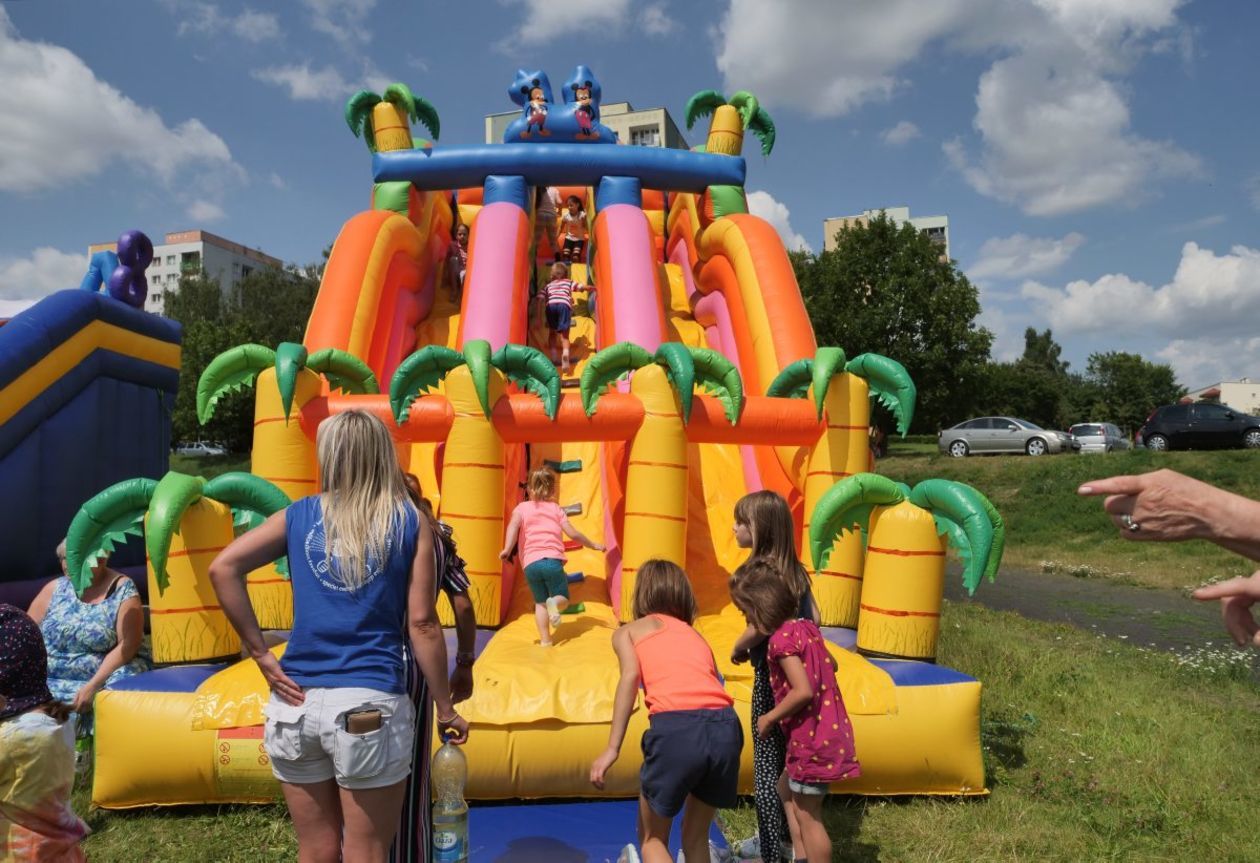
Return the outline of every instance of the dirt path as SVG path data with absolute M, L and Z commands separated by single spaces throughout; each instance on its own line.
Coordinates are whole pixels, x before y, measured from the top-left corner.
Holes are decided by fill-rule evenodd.
M 951 566 L 946 582 L 945 597 L 952 602 L 976 602 L 993 609 L 1013 611 L 1031 619 L 1069 624 L 1122 640 L 1137 646 L 1173 651 L 1183 655 L 1203 651 L 1232 650 L 1233 646 L 1221 623 L 1219 608 L 1216 604 L 1198 603 L 1179 592 L 1136 587 L 1054 573 L 1040 573 L 1003 567 L 994 583 L 983 582 L 973 597 L 966 597 L 957 566 Z M 1260 681 L 1260 652 L 1252 651 L 1252 677 Z

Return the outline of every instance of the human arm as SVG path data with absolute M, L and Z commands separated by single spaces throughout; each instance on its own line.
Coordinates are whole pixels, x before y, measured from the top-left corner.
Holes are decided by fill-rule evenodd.
M 615 692 L 608 746 L 593 762 L 590 772 L 590 781 L 598 789 L 604 789 L 606 773 L 618 759 L 640 684 L 640 668 L 629 629 L 636 624 L 631 624 L 620 628 L 613 634 L 612 643 L 620 664 L 620 678 Z
M 27 613 L 37 625 L 42 625 L 43 620 L 47 613 L 58 579 L 53 579 L 43 586 L 37 595 L 32 601 Z
M 472 664 L 475 656 L 476 623 L 473 605 L 469 593 L 465 590 L 448 594 L 454 615 L 457 639 L 457 652 L 455 668 L 451 674 L 449 684 L 453 703 L 458 703 L 469 698 L 473 690 Z
M 81 714 L 91 710 L 95 694 L 101 690 L 114 672 L 132 660 L 139 651 L 143 638 L 143 610 L 141 600 L 131 586 L 132 594 L 120 604 L 115 621 L 117 644 L 105 654 L 95 674 L 81 686 L 72 702 L 73 711 Z
M 731 659 L 732 663 L 739 664 L 748 661 L 750 650 L 755 646 L 765 641 L 766 636 L 758 631 L 755 627 L 749 625 L 736 640 L 732 648 Z
M 248 573 L 284 555 L 287 551 L 286 510 L 271 515 L 262 525 L 241 535 L 219 553 L 209 567 L 209 577 L 223 611 L 238 634 L 247 653 L 258 665 L 271 690 L 287 703 L 296 705 L 303 703 L 304 697 L 301 687 L 284 673 L 277 658 L 268 649 L 246 590 L 245 578 Z
M 1260 628 L 1251 609 L 1260 598 L 1260 571 L 1246 577 L 1238 577 L 1194 590 L 1193 597 L 1201 601 L 1220 600 L 1223 620 L 1227 630 L 1239 647 L 1249 643 L 1260 648 Z
M 451 742 L 457 744 L 467 742 L 468 722 L 456 713 L 451 698 L 447 674 L 447 659 L 445 641 L 436 606 L 436 578 L 432 530 L 427 524 L 421 523 L 409 579 L 407 610 L 408 628 L 413 654 L 434 700 L 439 732 L 449 732 Z
M 1181 541 L 1191 539 L 1205 539 L 1253 560 L 1260 560 L 1260 502 L 1225 491 L 1166 468 L 1144 474 L 1113 477 L 1087 482 L 1077 490 L 1083 496 L 1106 495 L 1103 506 L 1121 532 L 1123 538 L 1134 541 Z
M 499 554 L 500 559 L 506 560 L 511 556 L 512 550 L 516 547 L 518 539 L 521 518 L 518 510 L 514 510 L 507 529 L 503 548 Z
M 785 675 L 791 688 L 781 701 L 776 704 L 775 708 L 760 717 L 757 724 L 757 735 L 763 739 L 769 735 L 775 724 L 795 714 L 813 701 L 814 693 L 801 658 L 796 655 L 785 655 L 771 661 L 777 661 Z
M 561 527 L 566 536 L 577 541 L 584 546 L 593 550 L 600 552 L 606 551 L 606 546 L 601 543 L 597 543 L 591 540 L 575 527 L 567 517 L 563 517 Z

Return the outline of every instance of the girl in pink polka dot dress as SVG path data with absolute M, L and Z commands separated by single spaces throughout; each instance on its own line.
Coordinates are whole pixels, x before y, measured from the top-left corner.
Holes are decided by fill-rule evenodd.
M 786 767 L 779 781 L 779 792 L 788 808 L 798 821 L 808 863 L 831 861 L 831 841 L 822 820 L 822 804 L 830 783 L 860 776 L 850 721 L 836 680 L 835 669 L 818 626 L 811 620 L 798 618 L 799 602 L 769 559 L 755 557 L 736 570 L 731 585 L 732 599 L 751 625 L 768 636 L 770 676 L 776 707 L 759 718 L 755 733 L 763 738 L 778 724 L 787 739 Z

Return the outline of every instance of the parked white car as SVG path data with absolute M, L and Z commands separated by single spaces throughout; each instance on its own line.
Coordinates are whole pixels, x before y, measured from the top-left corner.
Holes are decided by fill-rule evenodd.
M 1106 453 L 1131 449 L 1131 445 L 1129 440 L 1119 428 L 1113 424 L 1107 423 L 1081 423 L 1070 426 L 1069 432 L 1080 444 L 1081 453 L 1096 452 Z
M 227 455 L 227 451 L 224 447 L 204 441 L 196 441 L 198 442 L 185 443 L 178 446 L 175 451 L 177 454 L 187 456 L 222 456 Z

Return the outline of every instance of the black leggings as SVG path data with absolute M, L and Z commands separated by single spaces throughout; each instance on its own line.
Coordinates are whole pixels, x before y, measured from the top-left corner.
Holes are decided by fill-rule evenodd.
M 767 665 L 756 664 L 751 706 L 751 722 L 753 730 L 754 795 L 761 852 L 765 863 L 777 863 L 780 859 L 782 844 L 791 842 L 783 804 L 778 791 L 778 781 L 785 767 L 786 751 L 786 739 L 777 725 L 767 739 L 762 739 L 756 733 L 757 722 L 760 717 L 774 709 L 775 703 Z

